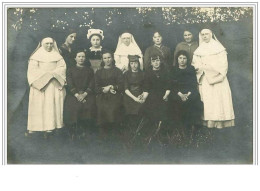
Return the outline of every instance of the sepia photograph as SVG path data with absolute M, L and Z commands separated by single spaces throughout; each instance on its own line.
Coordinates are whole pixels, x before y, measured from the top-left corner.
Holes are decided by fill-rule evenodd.
M 173 164 L 178 165 L 195 164 L 255 164 L 254 145 L 253 91 L 254 69 L 254 34 L 255 8 L 254 4 L 235 5 L 170 4 L 133 5 L 119 4 L 47 5 L 6 5 L 7 93 L 6 164 Z

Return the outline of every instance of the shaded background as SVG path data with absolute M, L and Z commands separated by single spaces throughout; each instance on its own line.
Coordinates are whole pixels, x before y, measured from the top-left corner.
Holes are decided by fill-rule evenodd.
M 253 16 L 252 8 L 192 8 L 177 8 L 172 7 L 168 8 L 52 8 L 41 8 L 35 9 L 13 8 L 8 10 L 8 106 L 8 163 L 75 163 L 79 164 L 90 163 L 252 163 L 253 157 L 253 73 Z M 95 144 L 81 144 L 68 145 L 61 142 L 42 142 L 38 140 L 27 140 L 24 136 L 27 124 L 27 117 L 29 89 L 27 81 L 27 75 L 28 59 L 42 38 L 46 36 L 52 36 L 57 42 L 59 47 L 64 41 L 66 30 L 72 28 L 78 30 L 75 45 L 79 47 L 89 47 L 91 43 L 86 39 L 87 29 L 92 28 L 103 29 L 105 38 L 101 46 L 115 51 L 119 35 L 123 32 L 128 31 L 133 34 L 136 41 L 143 53 L 148 46 L 152 45 L 152 35 L 154 30 L 161 30 L 163 38 L 163 43 L 173 51 L 177 44 L 183 40 L 183 30 L 189 28 L 193 33 L 196 40 L 198 40 L 198 33 L 204 26 L 209 26 L 223 45 L 227 49 L 229 65 L 228 77 L 232 93 L 235 116 L 236 129 L 232 148 L 226 147 L 224 151 L 215 150 L 210 152 L 204 148 L 200 151 L 183 149 L 174 150 L 157 150 L 151 153 L 141 153 L 116 152 L 117 145 L 112 145 L 114 153 L 104 148 L 99 147 Z

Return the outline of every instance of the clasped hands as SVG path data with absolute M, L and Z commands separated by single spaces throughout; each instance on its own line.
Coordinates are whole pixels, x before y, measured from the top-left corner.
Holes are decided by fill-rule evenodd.
M 191 93 L 191 92 L 186 93 L 188 94 L 183 94 L 180 92 L 178 92 L 178 94 L 182 101 L 184 102 L 188 100 L 189 96 Z
M 113 85 L 109 85 L 102 88 L 103 89 L 103 93 L 108 93 L 109 92 L 113 94 L 116 94 L 116 90 L 114 90 L 114 86 Z
M 144 103 L 147 97 L 144 92 L 137 97 L 132 98 L 135 100 L 133 101 L 135 101 L 142 104 L 143 103 Z
M 79 102 L 84 103 L 86 102 L 86 99 L 85 99 L 88 94 L 89 93 L 86 92 L 82 93 L 76 93 L 75 96 Z

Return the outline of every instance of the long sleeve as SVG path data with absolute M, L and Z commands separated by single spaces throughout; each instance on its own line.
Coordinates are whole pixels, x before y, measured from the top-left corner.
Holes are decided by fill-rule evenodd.
M 124 90 L 130 89 L 129 88 L 128 75 L 128 73 L 127 71 L 124 75 Z
M 116 84 L 116 86 L 115 90 L 121 92 L 123 92 L 124 88 L 124 78 L 122 72 L 118 70 L 116 73 L 117 77 L 116 82 L 115 86 Z
M 143 87 L 144 91 L 143 89 L 144 92 L 149 92 L 151 88 L 151 82 L 149 72 L 145 72 L 144 79 L 144 83 Z
M 78 91 L 74 83 L 72 76 L 72 71 L 69 69 L 67 72 L 67 83 L 68 89 L 71 93 L 73 95 L 77 93 L 78 93 Z
M 165 71 L 165 90 L 171 90 L 171 86 L 170 73 L 169 71 Z
M 94 93 L 95 89 L 95 82 L 94 75 L 94 71 L 91 69 L 89 73 L 90 77 L 89 75 L 89 81 L 87 87 L 85 91 L 88 93 Z
M 32 85 L 32 83 L 39 79 L 45 74 L 48 73 L 44 71 L 39 68 L 39 62 L 35 60 L 29 60 L 27 75 L 29 85 Z
M 100 77 L 101 73 L 101 70 L 100 70 L 96 72 L 95 77 L 95 91 L 97 94 L 101 94 L 103 91 L 101 83 L 101 75 Z
M 62 87 L 66 84 L 66 64 L 64 60 L 65 59 L 62 59 L 57 62 L 57 66 L 55 70 L 51 72 L 53 73 L 55 78 L 58 80 Z

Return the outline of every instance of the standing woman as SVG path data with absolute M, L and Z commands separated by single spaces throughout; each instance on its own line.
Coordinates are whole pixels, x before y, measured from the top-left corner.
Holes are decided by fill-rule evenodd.
M 85 63 L 86 57 L 84 50 L 77 50 L 75 56 L 76 66 L 69 68 L 67 72 L 67 82 L 68 90 L 64 105 L 64 119 L 65 125 L 69 128 L 70 138 L 73 140 L 75 136 L 80 139 L 80 138 L 85 136 L 87 128 L 89 130 L 93 126 L 93 122 L 95 118 L 95 97 L 94 90 L 95 92 L 94 85 L 94 73 L 92 69 Z
M 116 50 L 114 54 L 115 60 L 115 64 L 123 73 L 128 70 L 128 66 L 129 62 L 128 55 L 138 55 L 139 57 L 139 61 L 141 70 L 143 70 L 143 56 L 141 51 L 134 38 L 132 34 L 128 33 L 124 33 L 119 36 L 117 47 Z
M 91 66 L 91 67 L 94 71 L 95 74 L 97 70 L 101 69 L 102 51 L 101 41 L 104 39 L 103 31 L 99 29 L 90 29 L 88 30 L 87 39 L 89 39 L 90 40 L 91 46 L 90 48 L 86 50 L 86 55 L 90 62 Z
M 165 68 L 170 69 L 172 65 L 172 61 L 170 48 L 167 47 L 162 44 L 163 39 L 161 33 L 157 31 L 153 33 L 153 39 L 154 45 L 151 46 L 146 49 L 144 56 L 144 69 L 147 70 L 151 67 L 151 56 L 157 54 L 155 55 L 159 55 L 161 59 L 161 64 L 164 65 Z
M 64 86 L 66 82 L 66 65 L 64 60 L 60 54 L 55 41 L 52 38 L 48 37 L 42 40 L 39 44 L 37 48 L 34 52 L 29 59 L 28 72 L 27 74 L 30 87 L 29 103 L 28 114 L 28 125 L 27 129 L 29 134 L 35 132 L 45 132 L 45 137 L 55 129 L 59 129 L 63 127 L 63 105 L 66 93 Z
M 172 103 L 170 108 L 171 112 L 171 118 L 177 123 L 177 127 L 180 128 L 180 132 L 182 132 L 183 136 L 187 141 L 191 142 L 195 137 L 197 130 L 198 126 L 201 122 L 202 106 L 199 93 L 197 89 L 197 84 L 196 73 L 194 67 L 188 64 L 189 63 L 189 56 L 188 52 L 182 50 L 177 53 L 175 59 L 178 64 L 173 70 L 171 74 L 172 87 L 171 96 L 171 101 Z
M 59 50 L 60 50 L 60 53 L 64 59 L 66 63 L 66 67 L 67 69 L 73 66 L 75 66 L 76 63 L 75 62 L 74 56 L 73 53 L 74 55 L 72 48 L 73 45 L 75 40 L 76 40 L 76 31 L 72 30 L 68 30 L 66 34 L 65 41 L 61 46 Z
M 221 128 L 235 126 L 234 121 L 235 117 L 233 109 L 232 98 L 231 92 L 229 84 L 227 77 L 228 65 L 227 54 L 226 50 L 220 42 L 216 38 L 214 34 L 214 40 L 212 30 L 204 29 L 200 32 L 199 37 L 200 43 L 198 49 L 194 52 L 193 61 L 192 65 L 195 67 L 197 75 L 197 80 L 199 84 L 199 89 L 202 101 L 204 105 L 203 125 L 210 128 Z
M 97 125 L 101 126 L 101 131 L 106 132 L 104 131 L 109 131 L 113 130 L 118 126 L 122 116 L 122 110 L 121 112 L 122 103 L 123 81 L 123 75 L 121 70 L 115 67 L 115 63 L 113 55 L 110 51 L 104 51 L 102 54 L 102 68 L 96 72 L 95 77 L 96 100 L 97 110 Z
M 177 55 L 177 53 L 181 50 L 183 50 L 187 52 L 189 57 L 188 58 L 190 62 L 188 64 L 190 65 L 192 60 L 194 51 L 199 47 L 197 46 L 199 46 L 197 41 L 194 41 L 192 32 L 189 30 L 184 30 L 183 37 L 184 37 L 184 41 L 179 43 L 176 47 L 174 53 L 174 57 L 173 66 L 177 66 L 178 67 L 177 59 L 175 59 Z

